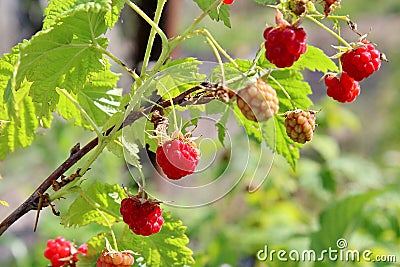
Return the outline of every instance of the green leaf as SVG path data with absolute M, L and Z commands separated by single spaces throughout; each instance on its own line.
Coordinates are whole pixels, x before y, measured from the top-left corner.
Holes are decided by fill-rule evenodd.
M 97 182 L 87 189 L 83 191 L 83 195 L 78 196 L 70 206 L 67 213 L 62 217 L 61 224 L 67 227 L 80 226 L 84 226 L 92 223 L 96 223 L 100 225 L 107 226 L 111 225 L 117 221 L 121 217 L 119 212 L 121 200 L 127 196 L 123 189 L 117 185 L 104 184 Z
M 292 168 L 292 169 L 296 169 L 296 163 L 299 156 L 299 149 L 302 145 L 294 142 L 288 137 L 286 133 L 286 129 L 284 123 L 285 118 L 281 116 L 274 116 L 274 120 L 269 120 L 262 125 L 262 136 L 264 140 L 268 146 L 279 154 L 283 156 Z
M 115 89 L 118 80 L 118 76 L 107 69 L 106 71 L 97 72 L 88 74 L 88 80 L 84 85 L 83 89 L 76 94 L 71 93 L 70 95 L 76 99 L 79 104 L 86 112 L 95 123 L 99 126 L 103 125 L 110 117 L 118 111 L 120 104 L 120 100 L 122 93 L 122 89 Z M 72 105 L 70 100 L 64 95 L 60 95 L 60 98 L 57 107 L 58 112 L 67 120 L 74 119 L 76 125 L 87 128 L 92 129 L 91 125 L 87 121 L 82 115 L 80 111 L 76 106 Z
M 169 99 L 177 96 L 183 92 L 196 85 L 203 81 L 207 77 L 203 74 L 199 74 L 199 69 L 198 65 L 202 63 L 197 60 L 192 58 L 188 58 L 186 59 L 180 59 L 172 61 L 167 64 L 163 67 L 160 75 L 154 78 L 155 85 L 158 91 L 158 94 L 162 96 L 165 99 Z
M 59 18 L 68 12 L 79 7 L 81 4 L 90 3 L 95 3 L 102 6 L 103 9 L 107 10 L 105 17 L 106 24 L 110 29 L 116 23 L 120 15 L 121 10 L 124 6 L 124 0 L 53 0 L 49 2 L 49 3 L 44 12 L 45 18 L 43 24 L 43 29 L 47 29 L 51 27 L 57 20 Z
M 13 152 L 16 148 L 29 146 L 35 138 L 36 129 L 41 125 L 43 127 L 48 127 L 52 117 L 48 113 L 41 117 L 37 116 L 38 110 L 42 107 L 32 102 L 32 98 L 28 95 L 29 91 L 30 83 L 24 80 L 20 85 L 20 90 L 15 92 L 15 75 L 19 67 L 19 51 L 21 43 L 13 48 L 11 54 L 5 54 L 0 60 L 0 98 L 4 100 L 0 103 L 0 159 L 3 159 L 8 153 Z
M 306 53 L 301 56 L 298 61 L 297 60 L 291 68 L 293 69 L 297 69 L 302 70 L 306 68 L 310 70 L 311 71 L 320 71 L 325 73 L 329 71 L 336 72 L 340 71 L 339 70 L 336 64 L 325 54 L 323 50 L 320 49 L 310 45 L 307 45 L 307 49 Z
M 280 86 L 277 83 L 271 79 L 268 80 L 268 82 L 272 87 L 276 89 L 279 100 L 280 112 L 283 113 L 289 110 L 293 110 L 294 108 L 291 102 L 284 93 L 280 87 L 281 86 L 285 89 L 290 96 L 293 103 L 295 104 L 296 108 L 307 110 L 313 103 L 308 97 L 312 92 L 310 85 L 308 83 L 303 81 L 303 75 L 298 71 L 287 69 L 283 69 L 281 70 L 276 70 L 271 73 L 271 76 L 276 79 Z
M 311 248 L 318 253 L 321 251 L 330 247 L 335 248 L 337 244 L 335 243 L 341 238 L 348 238 L 352 230 L 354 230 L 355 225 L 361 218 L 362 210 L 369 201 L 384 192 L 383 190 L 377 191 L 371 191 L 364 193 L 347 197 L 331 203 L 320 215 L 319 221 L 320 225 L 320 230 L 312 234 L 311 244 Z
M 105 17 L 107 10 L 103 10 L 102 6 L 91 3 L 86 5 L 81 5 L 70 12 L 67 12 L 57 19 L 51 28 L 37 33 L 32 39 L 22 46 L 21 50 L 20 67 L 16 77 L 16 91 L 21 83 L 25 80 L 32 82 L 31 88 L 29 94 L 35 102 L 43 103 L 43 113 L 49 110 L 53 111 L 58 103 L 59 97 L 55 90 L 57 87 L 66 89 L 69 92 L 77 93 L 81 90 L 92 73 L 106 70 L 107 65 L 101 51 L 95 48 L 98 46 L 104 48 L 108 45 L 106 39 L 98 37 L 106 32 Z
M 183 225 L 181 221 L 173 218 L 171 216 L 168 212 L 164 212 L 163 215 L 165 221 L 160 232 L 156 234 L 147 237 L 136 235 L 132 231 L 128 231 L 118 241 L 119 249 L 121 250 L 125 249 L 140 253 L 144 258 L 147 266 L 158 267 L 162 267 L 183 266 L 193 264 L 194 260 L 192 256 L 193 252 L 187 246 L 189 240 L 185 233 L 187 227 Z
M 229 15 L 230 17 L 229 10 L 229 5 L 222 4 L 224 5 L 219 6 L 216 8 L 212 9 L 209 13 L 210 18 L 216 21 L 223 21 L 224 25 L 230 28 L 231 27 L 230 20 Z M 194 0 L 200 8 L 204 11 L 208 9 L 215 1 L 216 0 Z

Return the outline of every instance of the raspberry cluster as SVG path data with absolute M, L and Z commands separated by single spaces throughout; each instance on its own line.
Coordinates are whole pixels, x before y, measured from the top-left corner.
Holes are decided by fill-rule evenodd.
M 338 101 L 343 103 L 350 102 L 354 101 L 360 92 L 360 88 L 359 83 L 349 76 L 346 72 L 342 72 L 342 74 L 338 77 L 334 75 L 330 74 L 326 75 L 324 79 L 325 83 L 327 87 L 327 95 Z
M 265 30 L 263 35 L 265 40 L 266 56 L 267 59 L 278 67 L 280 68 L 289 67 L 293 65 L 295 61 L 299 60 L 300 55 L 305 53 L 307 48 L 306 43 L 306 35 L 305 31 L 301 28 L 297 28 L 293 26 L 279 25 L 276 27 L 269 27 Z
M 373 73 L 379 69 L 381 65 L 380 52 L 374 48 L 376 47 L 367 40 L 362 40 L 358 47 L 347 52 L 342 55 L 340 59 L 343 67 L 343 70 L 348 73 L 349 76 L 353 78 L 357 81 L 360 81 L 368 77 Z
M 261 79 L 257 79 L 256 83 L 247 86 L 239 90 L 237 94 L 237 105 L 241 111 L 244 116 L 248 119 L 256 122 L 260 122 L 265 121 L 274 116 L 278 112 L 279 108 L 279 101 L 275 90 Z
M 148 199 L 140 198 L 136 196 L 131 196 L 131 197 L 123 199 L 121 203 L 120 212 L 123 217 L 124 221 L 135 234 L 139 235 L 148 236 L 159 232 L 161 229 L 164 222 L 164 218 L 162 216 L 162 211 L 160 207 L 158 202 Z
M 312 139 L 315 128 L 315 111 L 307 111 L 299 109 L 294 110 L 286 112 L 285 115 L 285 122 L 286 132 L 289 137 L 294 141 L 298 143 L 302 143 L 303 144 Z
M 170 179 L 177 180 L 194 172 L 198 164 L 199 160 L 199 152 L 194 142 L 187 142 L 181 139 L 175 139 L 166 142 L 158 147 L 156 151 L 156 160 L 158 164 L 161 168 L 166 176 Z
M 86 255 L 87 251 L 87 244 L 84 244 L 78 247 L 78 249 L 75 248 L 73 242 L 68 241 L 63 237 L 57 237 L 56 239 L 52 239 L 47 241 L 46 248 L 44 252 L 44 256 L 49 259 L 53 267 L 57 267 L 66 266 L 75 267 L 75 263 L 78 262 L 77 255 L 79 254 Z
M 132 254 L 129 252 L 124 251 L 120 252 L 113 251 L 111 252 L 107 250 L 103 250 L 100 256 L 97 261 L 96 267 L 128 267 L 132 266 L 134 262 L 134 258 Z

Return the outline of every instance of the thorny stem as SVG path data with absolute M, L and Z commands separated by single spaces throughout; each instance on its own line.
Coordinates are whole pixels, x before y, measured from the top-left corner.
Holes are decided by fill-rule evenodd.
M 155 27 L 152 27 L 150 31 L 149 37 L 146 49 L 145 54 L 142 65 L 141 74 L 142 78 L 144 76 L 147 70 L 148 65 L 151 53 L 156 35 L 157 31 Z M 157 7 L 155 12 L 154 21 L 155 24 L 158 25 L 161 18 L 162 13 L 166 0 L 162 0 L 157 2 Z
M 306 19 L 307 18 L 325 30 L 336 38 L 337 38 L 337 40 L 344 44 L 346 47 L 351 48 L 352 48 L 350 44 L 338 34 L 329 28 L 319 21 L 313 17 L 309 15 L 306 15 Z

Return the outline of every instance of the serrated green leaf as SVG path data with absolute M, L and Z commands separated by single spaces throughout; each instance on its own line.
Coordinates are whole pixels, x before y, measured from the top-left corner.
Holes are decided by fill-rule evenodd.
M 44 118 L 37 115 L 38 111 L 42 107 L 32 102 L 31 96 L 28 96 L 30 83 L 24 80 L 20 85 L 20 90 L 15 92 L 15 74 L 19 67 L 19 50 L 21 43 L 12 49 L 12 53 L 3 55 L 3 56 L 0 60 L 0 97 L 3 101 L 0 105 L 0 159 L 2 159 L 9 153 L 20 147 L 25 147 L 30 145 L 34 139 L 36 130 L 40 124 L 43 128 L 50 125 L 46 122 L 51 121 L 51 117 L 48 112 Z
M 198 84 L 203 81 L 207 77 L 203 74 L 199 74 L 199 69 L 198 65 L 202 63 L 197 60 L 192 58 L 186 59 L 180 59 L 169 62 L 166 66 L 162 68 L 161 74 L 154 78 L 156 85 L 154 86 L 158 89 L 158 94 L 167 99 L 178 96 L 181 93 Z
M 311 248 L 318 253 L 324 249 L 331 247 L 333 248 L 338 247 L 336 243 L 338 239 L 343 238 L 348 239 L 350 232 L 361 217 L 360 215 L 367 202 L 386 191 L 380 190 L 375 191 L 371 191 L 364 193 L 347 197 L 333 202 L 321 213 L 319 219 L 320 227 L 319 231 L 312 234 L 311 243 Z
M 209 12 L 209 14 L 210 18 L 216 21 L 223 21 L 224 25 L 230 28 L 231 26 L 229 16 L 230 18 L 229 9 L 229 5 L 222 5 L 218 7 L 213 9 Z M 216 0 L 194 0 L 200 8 L 204 11 L 208 9 L 215 1 Z
M 67 227 L 80 226 L 84 226 L 92 223 L 96 223 L 100 225 L 107 226 L 112 225 L 120 216 L 120 212 L 119 212 L 121 200 L 127 196 L 123 189 L 117 185 L 103 184 L 99 182 L 94 183 L 90 187 L 83 191 L 84 196 L 80 195 L 75 200 L 70 206 L 67 213 L 62 217 L 61 224 Z
M 275 83 L 272 79 L 268 79 L 268 82 L 277 92 L 280 107 L 279 112 L 283 113 L 289 110 L 294 110 L 292 103 L 293 102 L 296 108 L 307 110 L 313 103 L 308 97 L 312 92 L 310 85 L 306 82 L 303 81 L 303 76 L 301 72 L 288 69 L 283 69 L 274 71 L 271 74 L 287 92 L 291 98 L 291 102 L 287 97 L 282 90 L 279 85 Z
M 320 49 L 310 45 L 307 45 L 307 49 L 306 53 L 301 56 L 298 61 L 297 60 L 291 68 L 292 69 L 297 69 L 302 70 L 307 68 L 308 69 L 312 71 L 320 71 L 325 73 L 329 71 L 335 72 L 339 71 L 337 65 L 325 54 L 323 50 Z
M 22 46 L 21 50 L 20 67 L 16 77 L 16 90 L 18 90 L 20 85 L 25 79 L 32 84 L 29 94 L 35 102 L 42 103 L 44 112 L 55 109 L 59 97 L 55 90 L 57 87 L 66 89 L 69 92 L 76 93 L 82 89 L 89 75 L 92 73 L 105 70 L 106 66 L 102 53 L 93 45 L 93 41 L 103 48 L 107 47 L 107 41 L 103 38 L 97 38 L 104 33 L 107 29 L 104 18 L 107 11 L 102 9 L 101 5 L 91 3 L 77 7 L 73 11 L 64 13 L 49 29 L 37 33 L 32 39 Z
M 224 146 L 224 142 L 226 135 L 226 130 L 227 132 L 226 125 L 227 123 L 229 118 L 230 112 L 229 113 L 229 108 L 227 105 L 225 112 L 224 110 L 223 114 L 215 125 L 216 125 L 218 132 L 218 139 L 220 142 L 222 146 Z
M 268 146 L 279 154 L 283 156 L 292 168 L 295 169 L 297 160 L 299 157 L 299 149 L 302 145 L 294 142 L 288 137 L 286 133 L 286 129 L 284 123 L 284 117 L 278 116 L 274 116 L 274 120 L 268 120 L 266 123 L 262 124 L 262 136 L 264 140 Z
M 165 221 L 160 232 L 156 234 L 146 237 L 137 235 L 130 231 L 128 231 L 118 241 L 119 249 L 131 250 L 135 252 L 139 252 L 144 258 L 147 266 L 158 267 L 164 267 L 183 266 L 193 264 L 194 260 L 192 256 L 193 252 L 187 246 L 189 240 L 185 233 L 187 227 L 182 225 L 182 221 L 172 218 L 168 212 L 164 212 L 163 215 Z
M 247 135 L 254 138 L 257 142 L 261 143 L 262 141 L 262 135 L 260 127 L 260 124 L 256 122 L 248 120 L 241 112 L 237 106 L 236 104 L 234 107 L 234 112 L 236 120 L 239 126 L 243 126 L 246 131 Z
M 76 99 L 76 100 L 94 122 L 99 126 L 103 125 L 110 117 L 118 111 L 120 104 L 120 100 L 122 93 L 122 89 L 115 88 L 119 76 L 108 70 L 104 71 L 88 74 L 88 80 L 85 84 L 82 90 L 81 90 L 76 94 L 71 93 L 70 95 Z M 72 105 L 70 100 L 63 95 L 60 95 L 59 101 L 57 105 L 58 112 L 67 120 L 74 119 L 75 124 L 82 127 L 92 129 L 91 125 L 87 121 L 82 115 L 80 111 L 76 106 Z
M 53 0 L 49 2 L 49 3 L 44 12 L 45 18 L 43 24 L 43 29 L 47 29 L 51 27 L 60 17 L 83 4 L 88 3 L 94 3 L 100 5 L 103 9 L 107 10 L 105 17 L 106 24 L 110 29 L 116 23 L 120 15 L 121 10 L 124 5 L 124 0 Z

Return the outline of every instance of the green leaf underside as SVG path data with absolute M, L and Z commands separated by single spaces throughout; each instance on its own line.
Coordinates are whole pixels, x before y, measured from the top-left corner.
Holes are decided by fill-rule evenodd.
M 212 9 L 209 13 L 210 18 L 216 21 L 223 21 L 224 25 L 230 28 L 231 27 L 229 10 L 229 6 L 224 4 L 216 8 Z M 194 0 L 200 8 L 204 11 L 208 9 L 215 1 L 216 0 Z
M 162 96 L 165 99 L 169 99 L 177 96 L 183 92 L 197 85 L 203 81 L 207 77 L 203 74 L 199 74 L 199 69 L 198 65 L 202 63 L 192 58 L 186 59 L 179 59 L 169 62 L 162 70 L 161 75 L 154 78 L 155 85 L 158 91 L 158 94 Z
M 69 11 L 79 7 L 81 5 L 90 3 L 94 5 L 99 5 L 106 9 L 105 19 L 106 25 L 111 29 L 117 21 L 119 17 L 121 9 L 124 7 L 124 0 L 53 0 L 49 2 L 49 3 L 44 12 L 45 17 L 43 24 L 43 29 L 47 29 L 51 27 L 57 20 L 59 18 Z
M 84 84 L 83 89 L 76 94 L 70 93 L 77 101 L 80 105 L 98 126 L 103 125 L 107 119 L 117 112 L 120 104 L 120 100 L 122 93 L 122 89 L 112 89 L 117 85 L 118 77 L 119 76 L 106 69 L 106 71 L 91 73 L 88 74 L 88 81 Z M 89 122 L 83 117 L 81 112 L 75 105 L 71 105 L 71 101 L 61 94 L 57 106 L 58 112 L 67 120 L 74 119 L 76 125 L 87 128 L 92 128 Z
M 70 12 L 65 13 L 52 27 L 35 35 L 21 50 L 20 67 L 16 79 L 16 91 L 21 83 L 26 79 L 32 82 L 29 94 L 35 102 L 42 103 L 44 111 L 51 110 L 53 112 L 59 99 L 59 97 L 55 90 L 57 87 L 66 89 L 69 92 L 78 93 L 83 87 L 91 73 L 106 70 L 106 64 L 101 52 L 93 47 L 94 40 L 101 47 L 106 48 L 107 44 L 107 40 L 102 38 L 97 38 L 107 30 L 104 17 L 106 12 L 96 5 L 81 5 Z
M 320 229 L 312 235 L 311 248 L 318 253 L 319 252 L 330 247 L 334 248 L 338 246 L 336 243 L 338 239 L 343 238 L 348 239 L 350 231 L 352 231 L 356 224 L 361 218 L 360 214 L 365 206 L 370 200 L 383 193 L 383 190 L 375 190 L 360 194 L 346 197 L 346 198 L 338 200 L 330 204 L 321 214 L 319 219 Z
M 281 116 L 274 116 L 273 120 L 269 120 L 261 126 L 262 128 L 262 135 L 264 140 L 268 146 L 279 154 L 283 156 L 292 168 L 292 170 L 296 168 L 297 159 L 299 158 L 299 150 L 302 146 L 302 145 L 293 141 L 288 137 L 286 133 L 286 129 L 284 124 L 285 118 Z
M 111 212 L 119 217 L 120 212 L 119 212 L 121 200 L 127 196 L 123 189 L 117 185 L 103 184 L 99 182 L 91 185 L 88 189 L 84 190 L 85 197 L 79 195 L 70 206 L 67 213 L 62 217 L 61 224 L 67 227 L 84 226 L 92 223 L 96 223 L 100 225 L 107 226 L 111 225 L 116 222 L 117 218 L 97 207 L 101 207 Z M 94 202 L 96 206 L 92 206 Z

